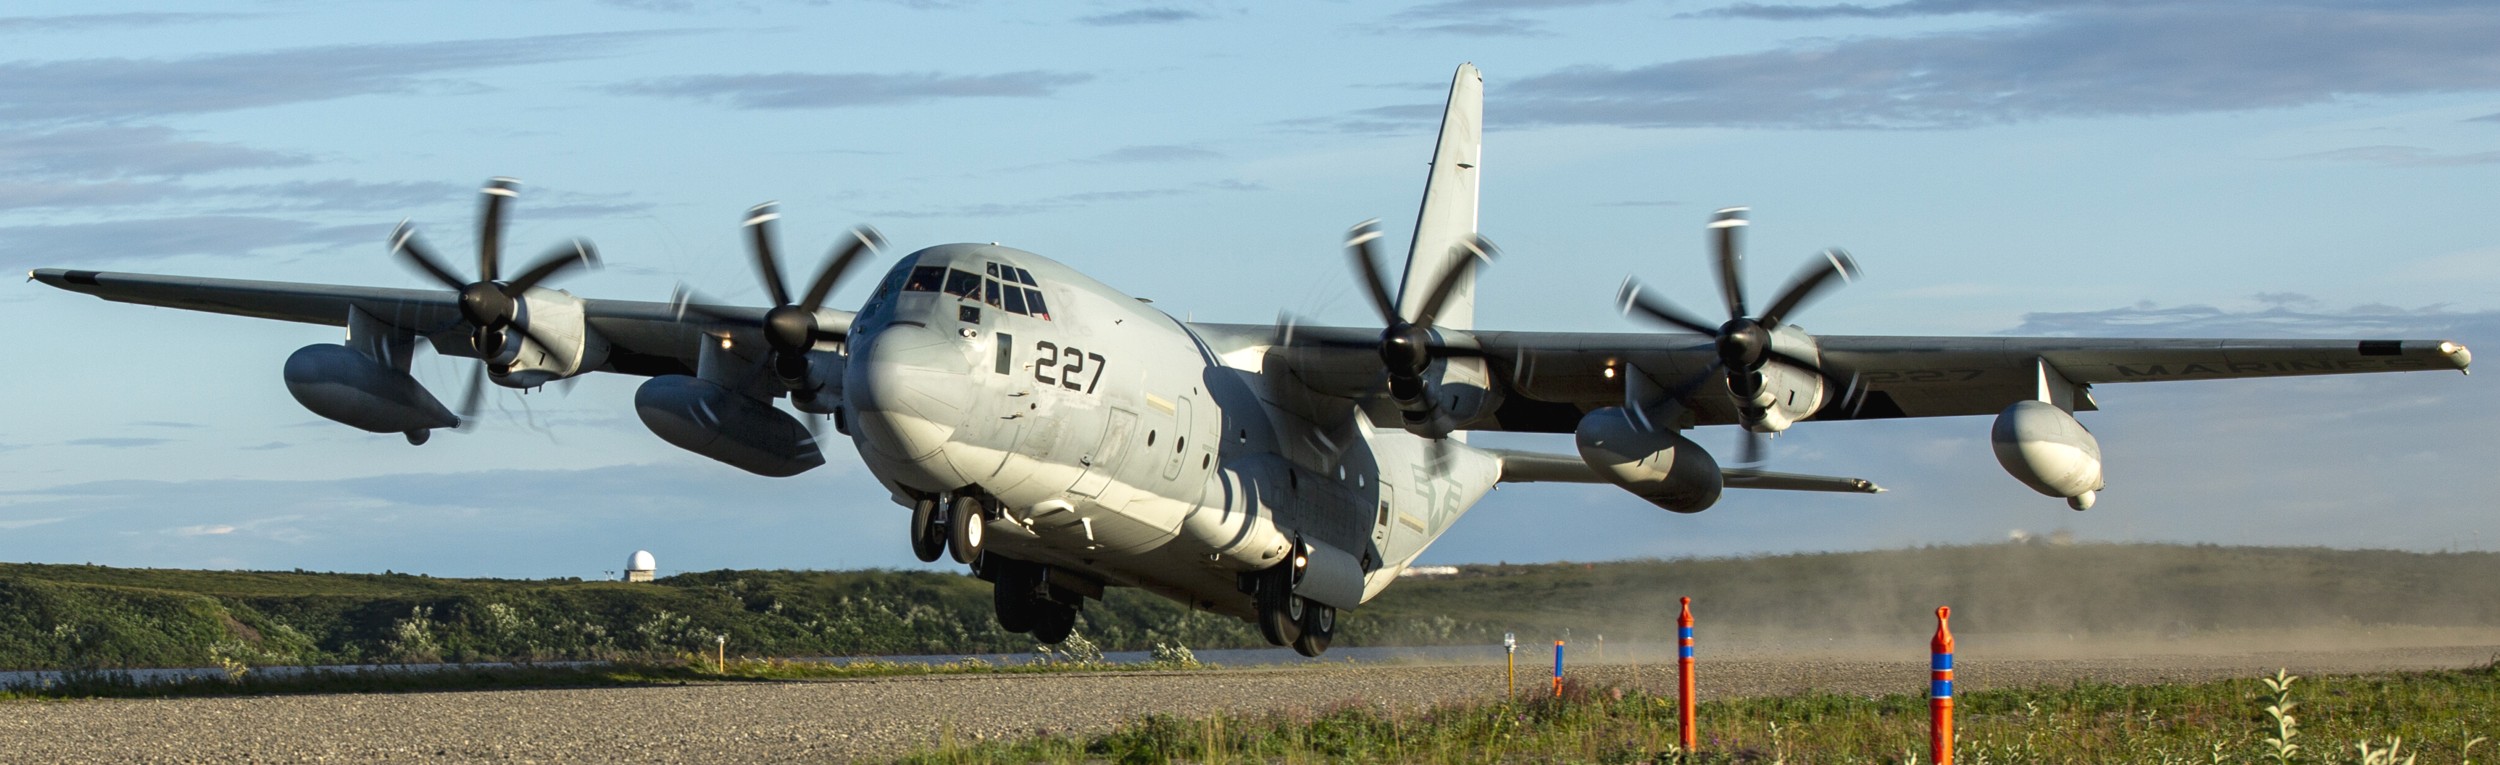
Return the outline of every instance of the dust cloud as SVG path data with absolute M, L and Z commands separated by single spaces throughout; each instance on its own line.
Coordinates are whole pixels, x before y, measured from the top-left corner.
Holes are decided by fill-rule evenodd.
M 2500 554 L 2128 544 L 2074 544 L 2054 537 L 2020 537 L 2008 544 L 1734 558 L 1462 567 L 1458 575 L 1401 582 L 1365 611 L 1412 621 L 1439 615 L 1456 637 L 1517 633 L 1523 646 L 1546 646 L 1568 634 L 1577 655 L 1596 659 L 1600 635 L 1611 660 L 1672 660 L 1678 597 L 1692 596 L 1701 643 L 1716 656 L 1898 657 L 1924 654 L 1938 605 L 1952 606 L 1952 629 L 1962 650 L 2007 658 L 2084 658 L 2157 654 L 2485 646 L 2500 654 Z

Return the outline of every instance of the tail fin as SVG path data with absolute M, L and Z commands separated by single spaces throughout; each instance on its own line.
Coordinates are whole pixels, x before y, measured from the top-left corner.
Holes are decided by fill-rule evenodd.
M 1401 316 L 1413 318 L 1427 298 L 1425 292 L 1460 261 L 1452 255 L 1452 249 L 1477 233 L 1477 224 L 1483 83 L 1480 71 L 1471 64 L 1461 64 L 1454 77 L 1408 259 L 1398 304 Z M 1436 326 L 1455 329 L 1473 329 L 1475 277 L 1472 273 L 1464 275 L 1433 321 Z

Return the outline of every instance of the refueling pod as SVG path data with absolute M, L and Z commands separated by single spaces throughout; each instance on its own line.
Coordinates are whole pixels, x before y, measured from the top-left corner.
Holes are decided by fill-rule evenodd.
M 1679 513 L 1697 513 L 1715 504 L 1725 483 L 1717 462 L 1704 449 L 1671 430 L 1642 428 L 1622 407 L 1605 407 L 1586 413 L 1574 432 L 1581 458 L 1603 478 L 1660 507 Z
M 2070 506 L 2079 511 L 2091 507 L 2104 484 L 2101 456 L 2095 437 L 2068 412 L 2051 403 L 2029 399 L 2011 405 L 1996 418 L 1992 430 L 1992 447 L 1997 458 L 2010 475 L 2044 495 L 2066 498 Z
M 412 443 L 421 443 L 430 429 L 455 427 L 460 419 L 406 372 L 387 365 L 356 350 L 339 344 L 314 344 L 299 349 L 286 360 L 282 374 L 288 391 L 301 405 L 319 416 L 370 432 L 406 434 Z
M 799 420 L 764 400 L 746 396 L 714 383 L 682 374 L 654 377 L 639 387 L 635 397 L 636 412 L 653 433 L 675 446 L 756 474 L 772 477 L 788 477 L 819 466 L 825 462 L 813 436 Z

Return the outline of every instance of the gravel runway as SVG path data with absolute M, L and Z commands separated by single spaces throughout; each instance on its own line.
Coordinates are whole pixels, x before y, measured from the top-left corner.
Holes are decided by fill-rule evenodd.
M 1197 671 L 929 677 L 637 688 L 0 703 L 0 763 L 598 762 L 699 763 L 875 761 L 953 736 L 965 741 L 1051 730 L 1099 730 L 1146 714 L 1314 708 L 1343 703 L 1425 704 L 1500 693 L 1501 665 L 1326 665 Z M 2305 674 L 2467 667 L 2491 661 L 2500 648 L 2485 645 L 1988 660 L 1965 654 L 1957 669 L 1963 690 L 2060 684 L 2079 678 L 2142 683 L 2252 677 L 2283 667 Z M 1742 653 L 1703 664 L 1699 681 L 1706 698 L 1818 690 L 1865 695 L 1923 690 L 1927 667 L 1921 654 L 1883 660 L 1831 655 L 1770 656 Z M 1670 666 L 1616 663 L 1574 668 L 1574 676 L 1669 690 L 1674 680 Z M 1521 655 L 1522 686 L 1546 681 L 1551 654 Z

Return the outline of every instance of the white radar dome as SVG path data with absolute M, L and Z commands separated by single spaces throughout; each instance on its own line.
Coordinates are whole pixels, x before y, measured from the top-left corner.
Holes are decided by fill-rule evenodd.
M 651 552 L 638 550 L 631 555 L 626 570 L 647 572 L 656 570 L 655 559 Z

